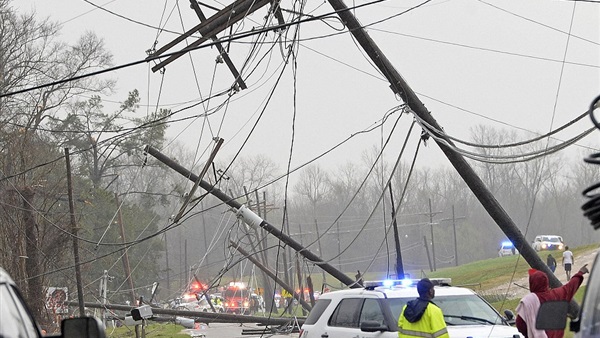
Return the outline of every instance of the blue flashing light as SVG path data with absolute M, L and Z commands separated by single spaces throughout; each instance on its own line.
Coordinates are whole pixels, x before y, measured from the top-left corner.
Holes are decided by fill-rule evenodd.
M 378 287 L 384 287 L 390 289 L 398 287 L 412 287 L 416 285 L 419 280 L 415 279 L 406 278 L 399 280 L 383 280 L 369 281 L 365 281 L 364 285 L 365 289 L 369 290 L 373 290 Z M 430 278 L 431 282 L 435 285 L 440 286 L 447 286 L 451 285 L 451 278 Z
M 502 246 L 508 247 L 512 247 L 513 245 L 513 243 L 509 241 L 504 241 L 506 242 L 502 242 Z

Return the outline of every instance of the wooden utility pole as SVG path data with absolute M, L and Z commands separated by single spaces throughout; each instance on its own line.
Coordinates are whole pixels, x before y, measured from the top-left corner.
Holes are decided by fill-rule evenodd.
M 81 272 L 79 259 L 78 232 L 78 228 L 76 224 L 74 205 L 73 192 L 70 161 L 69 148 L 64 148 L 65 153 L 67 176 L 68 199 L 69 201 L 70 219 L 72 232 L 73 246 L 73 250 L 75 270 L 77 289 L 79 309 L 79 313 L 80 317 L 85 316 L 85 311 L 83 294 L 82 287 Z
M 126 280 L 129 284 L 130 293 L 131 297 L 132 304 L 135 304 L 136 298 L 134 284 L 131 272 L 130 264 L 128 256 L 128 250 L 126 247 L 121 258 L 124 270 L 126 276 Z M 117 219 L 120 231 L 121 241 L 125 247 L 126 239 L 124 227 L 122 218 L 121 207 L 117 193 L 114 194 L 117 208 Z
M 313 308 L 301 297 L 299 293 L 295 292 L 293 288 L 283 280 L 279 279 L 275 273 L 263 265 L 255 258 L 250 254 L 243 249 L 236 243 L 230 240 L 230 245 L 251 261 L 253 264 L 263 271 L 272 278 L 279 284 L 283 287 L 282 288 L 292 295 L 294 299 L 296 299 L 305 310 L 309 311 Z
M 173 222 L 175 223 L 179 222 L 185 211 L 188 205 L 192 199 L 198 187 L 199 182 L 204 176 L 210 167 L 214 160 L 224 141 L 222 138 L 218 138 L 217 142 L 209 157 L 209 158 L 203 168 L 198 177 L 198 180 L 194 184 L 190 191 L 187 195 L 180 209 Z
M 434 226 L 433 219 L 433 214 L 431 200 L 429 197 L 428 201 L 429 207 L 429 221 L 431 237 L 432 258 L 433 264 L 433 271 L 436 271 L 436 259 L 435 250 L 434 233 L 433 224 Z
M 167 282 L 166 289 L 169 290 L 170 290 L 170 273 L 169 258 L 169 254 L 167 236 L 168 231 L 165 231 L 164 234 L 165 251 L 166 267 L 166 284 Z
M 218 40 L 216 36 L 212 36 L 211 40 L 212 39 L 215 43 L 216 47 L 224 61 L 234 76 L 235 79 L 241 89 L 246 89 L 247 87 L 233 63 L 229 57 L 226 50 Z M 201 9 L 197 1 L 198 0 L 190 0 L 191 7 L 195 12 L 201 22 L 207 21 L 206 18 Z
M 168 50 L 194 34 L 199 33 L 202 37 L 191 43 L 186 47 L 180 50 L 180 52 L 170 56 L 153 67 L 151 71 L 156 72 L 178 58 L 205 42 L 214 37 L 219 33 L 238 22 L 265 5 L 271 2 L 271 0 L 238 0 L 233 3 L 225 7 L 217 13 L 209 18 L 205 21 L 195 26 L 166 45 L 162 47 L 148 57 L 150 59 L 154 59 L 164 53 Z
M 255 249 L 258 249 L 259 255 L 262 265 L 269 268 L 267 250 L 266 235 L 262 229 L 253 228 L 256 238 L 256 244 L 252 240 L 253 246 L 256 245 Z M 274 295 L 274 287 L 271 286 L 271 283 L 268 275 L 261 269 L 261 275 L 264 293 L 269 297 L 263 297 L 265 300 L 265 306 L 271 307 Z M 260 217 L 261 215 L 261 210 L 258 190 L 255 190 L 256 204 L 256 209 Z M 286 261 L 285 250 L 283 253 L 284 264 L 287 268 L 287 259 Z M 286 268 L 285 280 L 289 285 L 289 279 Z M 266 217 L 267 209 L 263 208 L 264 220 Z M 248 193 L 245 186 L 244 188 L 247 200 L 248 200 Z
M 389 82 L 391 88 L 395 94 L 399 95 L 417 117 L 428 125 L 422 124 L 422 126 L 427 132 L 436 135 L 435 141 L 462 178 L 489 214 L 507 236 L 515 245 L 524 258 L 532 268 L 543 271 L 548 275 L 551 287 L 558 287 L 563 285 L 555 276 L 533 249 L 510 217 L 462 155 L 453 149 L 454 143 L 444 134 L 443 129 L 432 116 L 411 88 L 393 66 L 382 51 L 371 38 L 342 0 L 327 0 L 373 62 Z
M 352 288 L 358 288 L 363 286 L 338 270 L 304 247 L 282 231 L 265 220 L 259 217 L 246 207 L 211 184 L 202 179 L 198 185 L 220 200 L 237 211 L 237 215 L 247 224 L 254 227 L 260 227 L 278 238 L 297 252 L 302 255 L 310 261 L 317 265 L 344 284 Z M 171 159 L 167 157 L 151 146 L 147 145 L 145 149 L 146 152 L 190 180 L 196 182 L 197 176 Z
M 456 226 L 455 209 L 453 204 L 452 206 L 452 214 L 453 232 L 454 240 L 455 260 L 455 266 L 459 266 L 458 259 L 457 238 L 456 231 Z
M 428 261 L 429 267 L 431 272 L 433 272 L 433 268 L 431 259 L 428 246 L 427 240 L 426 236 L 423 236 L 424 244 L 424 248 L 425 248 Z
M 400 241 L 399 237 L 399 233 L 397 223 L 397 216 L 395 211 L 395 207 L 392 189 L 391 182 L 388 185 L 390 194 L 391 208 L 392 220 L 394 235 L 396 254 L 396 279 L 403 279 L 404 277 L 403 261 L 402 260 Z

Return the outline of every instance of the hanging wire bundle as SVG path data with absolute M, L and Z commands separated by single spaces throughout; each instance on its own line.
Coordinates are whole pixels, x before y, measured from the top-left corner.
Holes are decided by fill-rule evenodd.
M 596 229 L 600 228 L 600 182 L 598 182 L 585 189 L 582 193 L 589 200 L 583 204 L 581 208 L 584 212 L 584 216 L 589 219 L 593 228 Z M 600 96 L 597 96 L 592 102 L 589 109 L 589 114 L 592 121 L 596 128 L 600 130 L 600 123 L 595 119 L 594 112 L 595 108 L 600 108 Z M 600 164 L 600 152 L 596 152 L 583 159 L 587 163 Z

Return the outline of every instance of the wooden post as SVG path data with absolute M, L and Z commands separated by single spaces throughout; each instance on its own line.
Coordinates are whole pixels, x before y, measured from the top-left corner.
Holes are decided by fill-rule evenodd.
M 128 256 L 128 250 L 129 249 L 125 248 L 122 257 L 122 262 L 124 270 L 126 276 L 125 280 L 129 283 L 130 292 L 132 304 L 135 304 L 136 300 L 135 290 Z M 126 239 L 122 217 L 121 208 L 117 193 L 114 194 L 117 208 L 117 219 L 120 231 L 121 241 L 125 246 Z
M 79 260 L 79 250 L 77 232 L 78 234 L 78 228 L 76 224 L 73 195 L 70 160 L 69 153 L 69 148 L 64 148 L 65 154 L 67 175 L 68 197 L 69 201 L 70 219 L 72 231 L 73 247 L 76 281 L 77 285 L 77 289 L 79 308 L 79 316 L 81 317 L 85 316 L 85 312 L 83 294 L 82 287 L 81 272 Z

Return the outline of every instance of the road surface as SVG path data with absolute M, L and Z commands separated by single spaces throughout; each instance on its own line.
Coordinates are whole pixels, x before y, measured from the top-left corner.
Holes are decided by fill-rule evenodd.
M 258 333 L 252 334 L 247 334 L 248 330 L 261 329 L 265 328 L 256 324 L 251 324 L 245 323 L 245 324 L 221 323 L 213 323 L 209 325 L 201 325 L 195 329 L 186 329 L 182 330 L 182 333 L 188 334 L 193 337 L 217 338 L 230 338 L 253 337 L 262 337 L 285 338 L 299 338 L 299 333 L 283 333 L 273 334 L 269 332 L 262 334 Z M 246 335 L 241 333 L 246 329 Z

